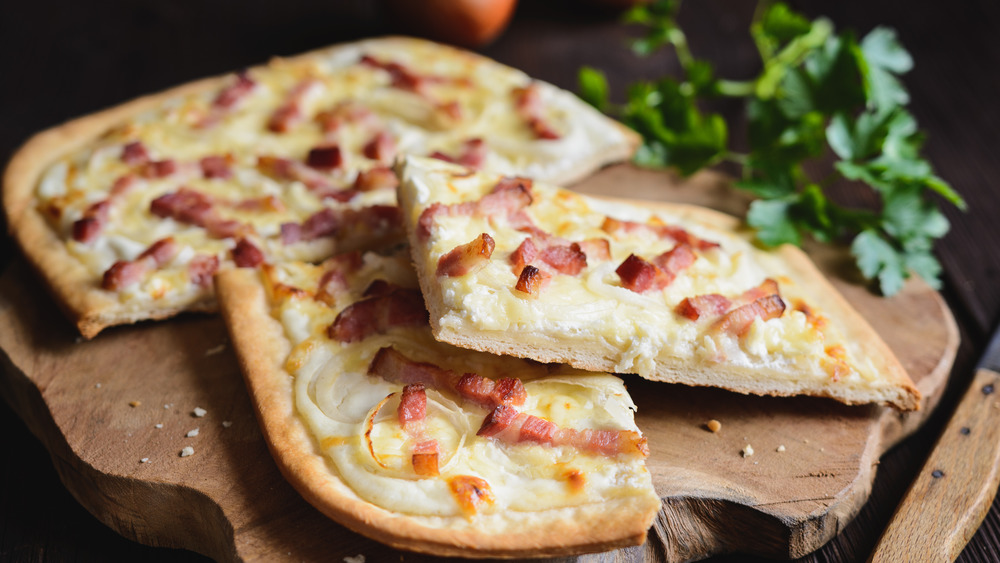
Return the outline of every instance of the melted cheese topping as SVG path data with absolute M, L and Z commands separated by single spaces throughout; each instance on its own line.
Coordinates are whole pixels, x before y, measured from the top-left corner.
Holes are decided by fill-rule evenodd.
M 525 209 L 536 227 L 573 243 L 599 237 L 610 240 L 610 260 L 596 260 L 590 257 L 580 275 L 553 274 L 536 298 L 514 290 L 518 277 L 513 271 L 510 256 L 530 234 L 519 230 L 503 217 L 455 213 L 435 215 L 430 238 L 422 248 L 425 279 L 439 283 L 443 313 L 438 320 L 442 329 L 466 334 L 515 336 L 529 343 L 539 335 L 579 347 L 598 341 L 617 351 L 614 372 L 650 375 L 661 365 L 710 365 L 729 370 L 735 379 L 755 378 L 754 371 L 766 367 L 769 374 L 791 380 L 838 381 L 842 386 L 862 385 L 879 377 L 870 359 L 861 357 L 834 324 L 822 318 L 822 330 L 792 303 L 811 301 L 780 258 L 754 247 L 743 234 L 701 222 L 693 215 L 665 213 L 631 205 L 601 201 L 536 182 L 532 186 L 533 203 Z M 677 240 L 645 231 L 607 233 L 601 227 L 607 217 L 644 224 L 677 226 L 720 247 L 694 251 L 698 258 L 665 288 L 638 293 L 623 286 L 615 270 L 631 253 L 648 260 L 675 247 Z M 468 175 L 464 170 L 418 158 L 408 158 L 403 169 L 400 201 L 407 202 L 408 223 L 415 226 L 422 211 L 435 202 L 451 204 L 478 200 L 493 189 L 499 177 L 488 174 Z M 712 329 L 719 316 L 692 321 L 674 312 L 685 297 L 715 293 L 734 298 L 770 278 L 779 281 L 781 297 L 788 306 L 781 316 L 766 321 L 759 318 L 740 336 Z M 495 250 L 485 266 L 460 277 L 436 276 L 439 257 L 486 232 L 495 240 Z M 827 354 L 830 346 L 838 346 L 846 352 L 840 363 Z
M 629 497 L 656 497 L 641 456 L 626 454 L 611 457 L 583 452 L 569 446 L 554 447 L 530 443 L 506 444 L 475 435 L 490 411 L 460 398 L 450 390 L 427 387 L 427 436 L 436 439 L 440 447 L 439 476 L 421 477 L 413 471 L 410 454 L 414 440 L 401 428 L 396 411 L 403 385 L 366 374 L 377 350 L 388 345 L 415 361 L 428 362 L 457 373 L 473 372 L 486 377 L 516 377 L 522 379 L 528 398 L 517 410 L 547 419 L 563 428 L 631 430 L 638 432 L 633 420 L 634 406 L 620 379 L 606 374 L 595 374 L 459 349 L 434 341 L 427 327 L 396 328 L 347 345 L 328 339 L 325 332 L 342 308 L 359 299 L 364 288 L 378 278 L 406 287 L 416 287 L 416 279 L 405 251 L 391 258 L 366 254 L 363 266 L 349 277 L 350 290 L 337 295 L 333 308 L 305 293 L 272 292 L 273 316 L 281 321 L 294 348 L 285 366 L 293 376 L 296 409 L 343 480 L 363 499 L 390 510 L 413 515 L 470 518 L 478 514 L 528 512 L 576 506 Z M 284 284 L 314 292 L 324 267 L 289 262 L 267 270 L 269 285 Z M 480 504 L 471 515 L 451 491 L 453 480 L 471 477 L 484 481 L 493 499 Z
M 483 167 L 504 172 L 550 177 L 564 174 L 578 162 L 626 140 L 608 120 L 569 93 L 547 84 L 538 84 L 547 116 L 563 136 L 557 140 L 537 140 L 516 112 L 512 89 L 532 83 L 526 74 L 476 55 L 427 42 L 389 40 L 363 41 L 299 59 L 276 61 L 248 72 L 256 86 L 210 126 L 201 125 L 212 113 L 217 89 L 170 99 L 114 127 L 92 142 L 54 162 L 42 176 L 36 189 L 37 207 L 99 286 L 102 274 L 116 261 L 134 259 L 154 242 L 170 235 L 183 247 L 220 258 L 223 268 L 231 267 L 232 238 L 212 238 L 204 229 L 152 215 L 150 201 L 184 186 L 210 196 L 221 219 L 232 219 L 253 227 L 252 241 L 272 260 L 320 260 L 335 250 L 331 237 L 288 245 L 281 241 L 281 224 L 300 223 L 327 207 L 358 209 L 374 205 L 395 205 L 395 193 L 390 188 L 363 192 L 346 204 L 321 199 L 300 180 L 275 179 L 257 167 L 260 156 L 287 158 L 302 164 L 310 150 L 332 140 L 340 147 L 344 165 L 322 175 L 335 187 L 349 188 L 359 172 L 380 164 L 364 156 L 363 148 L 375 135 L 370 123 L 346 121 L 333 136 L 323 132 L 314 117 L 347 101 L 357 102 L 374 112 L 378 129 L 392 135 L 400 152 L 426 155 L 436 151 L 455 156 L 469 138 L 485 138 L 489 150 Z M 124 145 L 140 140 L 154 161 L 172 159 L 181 169 L 167 178 L 141 178 L 137 185 L 112 201 L 109 220 L 95 241 L 83 244 L 72 240 L 72 226 L 92 204 L 107 198 L 114 181 L 136 170 L 121 160 Z M 121 293 L 120 300 L 154 300 L 166 293 L 182 302 L 204 298 L 211 288 L 191 288 L 186 267 L 194 252 L 182 253 L 141 285 Z M 268 131 L 268 118 L 287 101 L 289 92 L 308 79 L 316 83 L 301 100 L 302 121 L 284 133 Z M 389 72 L 359 62 L 366 54 L 383 63 L 398 63 L 417 75 L 432 76 L 419 93 L 393 86 Z M 232 179 L 203 179 L 197 163 L 205 156 L 227 156 L 231 159 Z M 348 249 L 387 233 L 355 228 L 337 235 Z M 243 210 L 234 205 L 249 198 L 276 197 L 282 204 L 279 209 Z M 461 116 L 451 117 L 440 107 L 456 103 Z

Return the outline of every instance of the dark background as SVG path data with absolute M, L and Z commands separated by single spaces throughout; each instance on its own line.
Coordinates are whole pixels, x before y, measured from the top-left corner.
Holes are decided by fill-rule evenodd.
M 79 116 L 177 84 L 263 62 L 273 55 L 290 55 L 342 41 L 391 32 L 379 3 L 360 0 L 284 0 L 280 2 L 213 0 L 68 2 L 52 0 L 7 0 L 0 3 L 0 162 L 4 162 L 31 134 Z M 911 109 L 929 136 L 925 152 L 942 176 L 968 200 L 969 212 L 945 209 L 954 227 L 936 250 L 945 267 L 943 293 L 958 320 L 964 339 L 946 397 L 923 430 L 883 457 L 870 502 L 841 535 L 805 561 L 852 561 L 866 558 L 967 383 L 976 360 L 1000 317 L 1000 201 L 993 186 L 1000 174 L 1000 78 L 1000 5 L 988 0 L 949 2 L 921 0 L 845 0 L 838 2 L 803 1 L 791 3 L 810 16 L 828 15 L 839 29 L 852 28 L 862 35 L 878 24 L 895 27 L 917 66 L 904 80 L 912 95 Z M 89 515 L 61 486 L 46 451 L 5 403 L 0 402 L 0 426 L 3 430 L 0 459 L 0 561 L 200 560 L 200 556 L 187 552 L 146 547 L 124 539 Z M 630 30 L 617 22 L 615 14 L 578 1 L 522 0 L 508 31 L 481 52 L 560 86 L 574 89 L 577 69 L 584 63 L 606 70 L 619 98 L 626 82 L 673 72 L 677 64 L 667 55 L 639 60 L 626 48 Z M 759 62 L 746 30 L 754 4 L 743 0 L 697 0 L 686 3 L 680 18 L 696 55 L 710 59 L 724 78 L 747 78 L 757 73 Z M 1000 506 L 996 503 L 980 529 L 958 561 L 1000 561 Z M 15 253 L 8 238 L 0 238 L 0 268 Z M 858 197 L 851 186 L 840 186 L 842 198 Z M 729 556 L 716 561 L 745 561 L 745 557 Z

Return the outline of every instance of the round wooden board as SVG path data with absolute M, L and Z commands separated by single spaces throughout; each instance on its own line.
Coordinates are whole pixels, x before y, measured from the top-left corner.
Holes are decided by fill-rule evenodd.
M 145 544 L 186 548 L 220 560 L 336 560 L 362 554 L 370 561 L 397 560 L 399 553 L 338 526 L 310 506 L 284 481 L 266 450 L 221 319 L 211 316 L 186 316 L 165 322 L 110 329 L 92 341 L 81 341 L 56 308 L 28 268 L 18 260 L 0 277 L 0 348 L 5 352 L 0 392 L 48 448 L 63 482 L 84 507 L 121 534 Z M 749 397 L 712 389 L 690 388 L 627 378 L 628 386 L 639 408 L 636 419 L 652 446 L 648 464 L 664 505 L 645 546 L 581 558 L 588 561 L 693 560 L 724 552 L 746 552 L 782 558 L 801 556 L 815 550 L 845 526 L 867 499 L 880 454 L 918 427 L 940 398 L 959 342 L 955 322 L 940 296 L 919 280 L 910 281 L 902 293 L 887 300 L 873 295 L 855 278 L 846 250 L 817 247 L 808 249 L 814 260 L 895 351 L 925 397 L 921 411 L 904 415 L 883 407 L 849 407 L 825 399 Z M 603 171 L 575 187 L 579 192 L 700 204 L 741 215 L 747 199 L 729 190 L 724 177 L 706 172 L 681 183 L 667 174 L 620 165 Z M 710 418 L 722 422 L 722 430 L 712 434 L 704 426 Z M 408 553 L 408 562 L 432 559 Z M 193 456 L 179 456 L 185 446 L 193 447 Z M 195 408 L 206 409 L 203 418 L 194 414 Z M 740 455 L 749 444 L 755 454 Z

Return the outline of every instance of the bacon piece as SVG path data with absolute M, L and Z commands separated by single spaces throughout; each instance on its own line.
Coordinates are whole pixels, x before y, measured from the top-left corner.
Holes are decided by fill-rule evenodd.
M 214 155 L 202 158 L 199 162 L 203 177 L 209 179 L 228 179 L 232 176 L 231 163 L 231 157 Z
M 657 285 L 657 277 L 659 270 L 655 265 L 633 254 L 629 255 L 616 270 L 624 287 L 638 293 L 642 293 L 651 289 Z
M 568 245 L 554 245 L 548 246 L 540 251 L 539 258 L 548 265 L 557 271 L 564 274 L 571 275 L 578 275 L 587 265 L 587 260 L 586 256 L 582 251 L 579 244 L 574 242 Z
M 366 171 L 359 172 L 352 186 L 352 189 L 362 192 L 372 191 L 380 189 L 393 189 L 397 187 L 399 183 L 398 178 L 392 169 L 382 166 L 377 166 Z
M 392 87 L 420 94 L 426 94 L 426 85 L 430 82 L 436 81 L 433 77 L 422 76 L 412 72 L 403 65 L 397 62 L 386 62 L 380 61 L 367 54 L 362 56 L 360 63 L 370 67 L 383 70 L 389 73 Z
M 534 243 L 533 239 L 530 237 L 523 240 L 521 244 L 512 252 L 509 258 L 513 266 L 513 272 L 523 272 L 525 267 L 536 259 L 538 255 L 538 250 Z
M 96 239 L 102 229 L 108 218 L 111 204 L 109 199 L 105 199 L 94 203 L 85 210 L 81 218 L 73 223 L 72 228 L 72 235 L 75 240 L 82 243 L 88 243 Z
M 339 146 L 335 145 L 325 145 L 316 147 L 310 150 L 306 159 L 306 164 L 313 168 L 325 170 L 330 170 L 342 166 L 343 162 L 343 158 Z
M 768 295 L 728 312 L 713 325 L 713 330 L 729 333 L 740 337 L 747 332 L 754 321 L 758 317 L 764 320 L 780 317 L 787 306 L 779 295 Z
M 356 271 L 363 263 L 360 252 L 355 251 L 337 255 L 325 261 L 322 265 L 327 268 L 320 278 L 315 296 L 319 300 L 334 306 L 336 302 L 335 295 L 347 290 L 349 286 L 346 273 Z
M 134 174 L 126 174 L 116 179 L 109 192 L 109 198 L 116 198 L 126 193 L 138 184 L 139 180 Z
M 220 262 L 218 257 L 214 255 L 202 254 L 198 254 L 193 257 L 188 265 L 188 271 L 189 277 L 192 283 L 200 287 L 210 287 L 212 282 L 213 275 L 215 274 L 219 267 Z
M 741 302 L 747 303 L 772 295 L 780 295 L 778 283 L 774 280 L 770 278 L 767 278 L 758 286 L 744 292 L 740 297 Z
M 515 289 L 531 296 L 535 296 L 539 295 L 543 287 L 550 278 L 549 274 L 543 272 L 536 267 L 531 265 L 526 265 L 521 271 L 518 280 L 515 285 Z
M 380 377 L 386 380 L 403 384 L 422 383 L 426 386 L 441 389 L 453 389 L 460 377 L 450 370 L 446 370 L 430 363 L 413 361 L 391 347 L 383 347 L 376 354 L 369 366 L 368 374 Z
M 519 378 L 500 378 L 495 381 L 474 373 L 465 373 L 455 385 L 455 389 L 461 397 L 487 408 L 493 408 L 499 405 L 519 406 L 523 404 L 527 396 L 523 384 Z
M 601 238 L 594 238 L 581 241 L 578 243 L 581 250 L 584 254 L 586 259 L 600 260 L 601 261 L 610 259 L 610 243 L 607 239 Z
M 432 152 L 429 157 L 457 164 L 471 168 L 478 169 L 482 167 L 488 155 L 489 151 L 487 146 L 483 140 L 478 138 L 473 138 L 465 141 L 457 155 L 453 156 L 447 154 L 439 151 Z
M 269 156 L 259 156 L 257 163 L 258 169 L 263 173 L 278 179 L 285 180 L 300 181 L 309 189 L 313 191 L 327 190 L 332 188 L 330 180 L 322 173 L 305 163 L 284 158 Z M 324 156 L 316 156 L 316 163 L 321 164 L 324 158 L 333 159 L 332 153 Z M 339 154 L 339 148 L 336 152 Z M 316 154 L 325 154 L 321 152 Z
M 213 207 L 214 201 L 209 196 L 186 187 L 181 187 L 178 191 L 165 194 L 153 200 L 150 206 L 150 211 L 155 215 L 204 228 L 213 238 L 229 238 L 248 232 L 253 229 L 237 221 L 223 219 L 217 215 Z
M 133 261 L 117 261 L 104 274 L 102 280 L 102 288 L 111 291 L 117 291 L 138 282 L 141 278 L 172 260 L 179 250 L 177 244 L 171 236 L 155 242 L 145 250 Z
M 153 179 L 164 178 L 173 175 L 178 169 L 177 163 L 171 159 L 157 161 L 151 161 L 147 162 L 143 165 L 140 173 L 143 177 Z
M 485 265 L 490 259 L 495 248 L 495 241 L 489 234 L 483 233 L 478 237 L 468 243 L 460 245 L 439 258 L 436 271 L 437 276 L 455 277 L 465 275 Z
M 240 238 L 232 251 L 233 260 L 237 267 L 244 268 L 255 268 L 264 262 L 265 258 L 263 252 L 258 247 L 248 240 L 244 238 Z
M 719 247 L 718 243 L 702 239 L 690 233 L 683 228 L 669 225 L 642 223 L 620 220 L 610 217 L 606 217 L 601 228 L 610 234 L 639 234 L 646 233 L 650 236 L 655 236 L 659 238 L 669 238 L 680 244 L 686 244 L 697 250 L 704 251 Z
M 273 112 L 268 121 L 267 127 L 271 132 L 282 133 L 287 132 L 303 120 L 302 104 L 313 89 L 319 87 L 320 83 L 315 79 L 310 78 L 300 82 L 289 91 L 282 105 Z
M 422 431 L 426 413 L 426 402 L 427 404 L 426 392 L 424 384 L 419 382 L 411 384 L 405 386 L 402 392 L 397 412 L 400 425 L 407 433 L 411 433 Z
M 285 205 L 280 198 L 274 195 L 268 195 L 255 198 L 248 198 L 234 203 L 234 208 L 245 211 L 270 212 L 280 212 L 285 210 Z
M 416 443 L 414 446 L 411 461 L 415 474 L 423 476 L 435 476 L 439 475 L 439 446 L 437 441 L 433 439 L 429 439 Z
M 124 145 L 122 152 L 121 159 L 124 163 L 130 166 L 139 166 L 149 162 L 151 158 L 147 149 L 141 141 L 133 141 Z
M 417 232 L 419 240 L 426 240 L 429 236 L 435 219 L 438 215 L 451 216 L 487 216 L 505 215 L 510 216 L 515 214 L 532 203 L 533 199 L 531 191 L 532 183 L 531 179 L 505 177 L 500 180 L 490 192 L 478 200 L 447 205 L 435 202 L 424 209 L 418 219 Z
M 383 334 L 393 327 L 404 326 L 421 326 L 428 323 L 429 317 L 425 307 L 422 295 L 419 290 L 398 288 L 385 294 L 357 301 L 341 311 L 328 329 L 328 335 L 331 339 L 346 343 L 360 341 L 373 334 Z
M 607 456 L 622 454 L 648 456 L 649 452 L 646 438 L 631 430 L 603 430 L 585 429 L 581 430 L 562 428 L 551 422 L 536 416 L 519 412 L 513 407 L 499 404 L 485 419 L 476 435 L 512 444 L 527 442 L 553 446 L 570 446 L 580 450 Z
M 281 236 L 284 244 L 290 244 L 301 241 L 307 241 L 336 234 L 341 226 L 340 217 L 331 209 L 326 208 L 315 213 L 308 218 L 301 225 L 293 223 L 285 223 L 281 225 Z
M 365 157 L 382 162 L 391 162 L 395 156 L 397 151 L 396 139 L 386 131 L 380 131 L 363 147 L 362 151 Z
M 464 513 L 469 516 L 474 515 L 481 505 L 494 503 L 495 499 L 488 482 L 478 477 L 466 475 L 459 475 L 449 479 L 448 482 L 450 491 Z
M 533 82 L 526 87 L 512 89 L 515 100 L 515 106 L 519 115 L 526 123 L 538 139 L 552 140 L 559 139 L 561 136 L 544 117 L 544 107 L 540 96 L 538 84 Z
M 676 313 L 689 319 L 695 321 L 702 317 L 712 317 L 720 315 L 726 312 L 731 307 L 731 301 L 723 295 L 714 293 L 712 294 L 703 294 L 683 299 L 675 309 Z
M 377 116 L 367 107 L 356 101 L 348 100 L 338 104 L 330 110 L 319 112 L 315 119 L 324 133 L 336 133 L 343 125 L 353 123 L 373 128 L 379 124 Z
M 246 71 L 237 72 L 235 81 L 230 84 L 220 91 L 216 98 L 213 101 L 211 105 L 222 108 L 230 108 L 234 106 L 255 88 L 256 82 L 252 79 Z
M 671 281 L 681 271 L 691 266 L 697 258 L 689 244 L 683 243 L 679 243 L 672 249 L 654 258 L 653 263 L 671 277 Z

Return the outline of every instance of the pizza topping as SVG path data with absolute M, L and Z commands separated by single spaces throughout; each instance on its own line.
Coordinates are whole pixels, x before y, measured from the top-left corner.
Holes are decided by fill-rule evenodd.
M 341 225 L 338 215 L 331 209 L 325 208 L 313 214 L 301 224 L 291 223 L 283 223 L 280 227 L 282 242 L 287 245 L 302 241 L 308 241 L 335 234 Z
M 186 187 L 181 187 L 178 191 L 167 193 L 153 200 L 150 206 L 150 212 L 159 217 L 170 218 L 179 222 L 202 227 L 214 238 L 231 238 L 248 231 L 252 228 L 234 220 L 229 220 L 219 217 L 214 208 L 214 201 L 207 195 Z
M 510 216 L 515 214 L 532 203 L 533 197 L 531 193 L 532 180 L 525 178 L 503 177 L 490 192 L 478 200 L 447 205 L 437 202 L 432 203 L 421 212 L 416 229 L 418 237 L 422 240 L 429 238 L 434 221 L 438 215 L 451 216 Z
M 369 108 L 354 100 L 348 100 L 339 103 L 330 110 L 320 112 L 316 115 L 315 119 L 324 133 L 335 133 L 343 126 L 349 124 L 357 124 L 373 128 L 378 125 L 379 121 L 376 115 Z
M 483 166 L 488 155 L 488 148 L 485 142 L 479 138 L 474 138 L 465 141 L 462 146 L 460 152 L 454 156 L 449 155 L 439 151 L 435 151 L 427 156 L 440 160 L 457 164 L 471 168 L 477 169 Z
M 263 173 L 278 179 L 302 182 L 307 188 L 315 192 L 333 189 L 327 176 L 316 169 L 324 167 L 324 163 L 328 163 L 339 160 L 335 166 L 339 166 L 340 152 L 336 147 L 318 147 L 311 150 L 307 159 L 314 158 L 316 166 L 306 163 L 285 158 L 269 156 L 259 156 L 257 160 L 257 167 Z M 315 157 L 311 155 L 318 149 Z
M 306 159 L 306 164 L 313 168 L 324 170 L 330 170 L 341 167 L 343 163 L 343 158 L 341 152 L 340 147 L 336 145 L 325 145 L 316 147 L 310 150 Z
M 104 273 L 102 281 L 102 288 L 111 291 L 117 291 L 138 282 L 141 278 L 172 260 L 179 250 L 178 246 L 172 237 L 168 237 L 155 242 L 132 261 L 117 261 Z
M 397 151 L 397 146 L 395 138 L 387 132 L 381 130 L 367 143 L 363 147 L 362 152 L 364 156 L 370 159 L 385 163 L 390 162 L 394 159 Z
M 216 124 L 227 114 L 236 109 L 242 100 L 246 98 L 256 87 L 256 83 L 246 71 L 238 72 L 234 81 L 222 89 L 212 102 L 208 112 L 196 125 L 200 127 L 208 127 Z
M 405 433 L 412 437 L 415 442 L 411 459 L 415 473 L 422 476 L 434 476 L 439 474 L 439 447 L 437 441 L 426 436 L 426 427 L 425 423 L 427 400 L 425 386 L 421 383 L 415 383 L 404 386 L 397 411 L 399 422 Z
M 479 237 L 468 243 L 458 246 L 449 252 L 441 256 L 437 264 L 436 276 L 442 276 L 453 277 L 465 275 L 485 265 L 490 259 L 495 248 L 495 241 L 488 233 L 482 233 Z
M 620 220 L 607 216 L 600 228 L 611 235 L 627 235 L 644 234 L 661 238 L 669 238 L 680 244 L 686 244 L 695 249 L 703 251 L 718 248 L 720 244 L 699 238 L 681 227 L 662 224 L 643 223 Z
M 145 164 L 151 160 L 148 150 L 141 141 L 133 141 L 126 144 L 123 148 L 121 158 L 122 162 L 130 166 L 139 166 Z
M 532 296 L 536 296 L 540 293 L 542 288 L 550 278 L 549 274 L 543 272 L 536 267 L 531 265 L 525 265 L 522 269 L 518 279 L 515 285 L 516 290 Z
M 210 287 L 212 283 L 212 279 L 219 267 L 220 262 L 218 257 L 214 255 L 202 254 L 196 254 L 188 264 L 188 272 L 191 282 L 197 286 L 202 287 Z
M 233 260 L 237 267 L 244 268 L 253 268 L 259 266 L 265 259 L 263 252 L 251 242 L 244 238 L 240 238 L 232 251 Z
M 465 373 L 455 385 L 455 389 L 461 397 L 486 408 L 493 408 L 499 405 L 521 406 L 527 397 L 524 386 L 520 379 L 507 377 L 494 380 L 472 373 Z
M 609 456 L 624 454 L 648 456 L 649 451 L 646 439 L 637 432 L 629 430 L 605 430 L 561 428 L 548 420 L 521 412 L 511 406 L 498 405 L 485 419 L 476 435 L 498 440 L 511 444 L 527 442 L 553 446 L 571 446 L 583 451 Z
M 704 294 L 686 298 L 681 301 L 675 309 L 676 313 L 693 321 L 695 321 L 702 317 L 712 317 L 720 315 L 726 312 L 730 307 L 732 303 L 729 299 L 722 295 L 713 293 L 714 294 Z
M 214 155 L 202 158 L 199 162 L 203 177 L 209 179 L 228 179 L 232 177 L 231 162 L 231 158 L 227 156 L 223 156 Z
M 587 266 L 587 257 L 582 251 L 579 244 L 574 242 L 568 245 L 550 245 L 540 251 L 539 258 L 546 264 L 561 273 L 569 275 L 576 275 Z
M 693 264 L 696 258 L 690 246 L 684 243 L 680 243 L 672 249 L 654 258 L 652 263 L 632 254 L 616 269 L 624 287 L 638 293 L 642 293 L 654 289 L 662 289 L 670 285 L 674 280 L 679 272 Z
M 526 87 L 520 88 L 514 88 L 512 92 L 515 99 L 515 106 L 519 115 L 527 124 L 537 138 L 547 140 L 558 140 L 561 136 L 544 117 L 544 106 L 541 99 L 537 83 L 533 82 Z
M 489 484 L 483 478 L 467 475 L 459 475 L 448 480 L 449 488 L 453 496 L 463 512 L 468 516 L 474 515 L 479 509 L 482 504 L 492 504 L 496 501 Z
M 142 167 L 140 173 L 143 177 L 153 179 L 165 178 L 172 175 L 178 171 L 178 164 L 173 159 L 146 162 Z
M 396 326 L 419 326 L 428 324 L 428 316 L 421 293 L 415 289 L 394 288 L 387 293 L 355 302 L 341 311 L 328 329 L 328 335 L 331 339 L 346 343 L 359 341 L 373 334 L 382 334 Z
M 428 439 L 414 444 L 411 461 L 415 474 L 423 476 L 435 476 L 439 475 L 439 464 L 440 450 L 438 442 L 432 439 Z
M 714 330 L 740 336 L 746 333 L 757 317 L 765 321 L 782 315 L 786 307 L 780 296 L 773 294 L 758 299 L 748 304 L 739 307 L 727 313 L 713 326 Z
M 282 133 L 289 131 L 304 119 L 302 105 L 308 95 L 320 86 L 320 82 L 310 78 L 300 82 L 290 90 L 283 104 L 274 111 L 268 120 L 267 127 L 271 132 Z
M 368 170 L 358 173 L 352 186 L 352 189 L 360 192 L 364 192 L 382 189 L 395 189 L 398 185 L 399 181 L 393 170 L 387 167 L 381 166 L 377 166 Z

